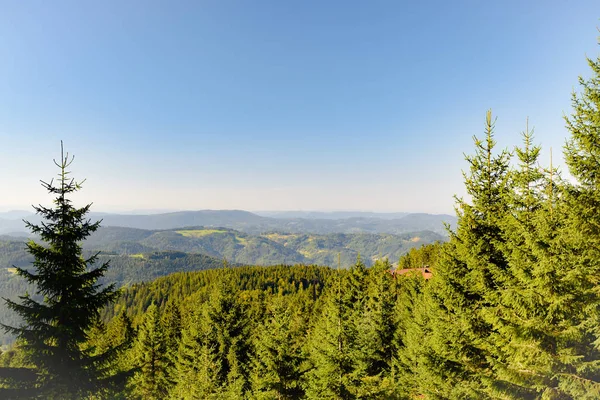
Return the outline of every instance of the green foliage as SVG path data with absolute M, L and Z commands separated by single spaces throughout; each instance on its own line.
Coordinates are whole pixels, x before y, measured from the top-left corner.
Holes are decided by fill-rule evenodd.
M 317 321 L 309 339 L 309 356 L 312 367 L 307 376 L 306 394 L 309 399 L 331 398 L 342 399 L 351 397 L 351 379 L 352 365 L 349 352 L 351 343 L 352 335 L 350 322 L 347 317 L 348 309 L 342 298 L 342 283 L 339 282 L 331 288 L 326 298 L 320 317 Z
M 182 319 L 180 310 L 178 304 L 174 302 L 169 302 L 161 316 L 161 326 L 164 332 L 165 352 L 165 356 L 167 363 L 166 371 L 169 382 L 169 384 L 173 384 L 176 380 L 176 366 L 179 343 L 180 343 L 182 335 Z
M 392 396 L 395 391 L 392 377 L 393 343 L 396 327 L 394 316 L 394 309 L 397 297 L 397 289 L 394 277 L 391 273 L 391 264 L 382 262 L 367 270 L 360 260 L 348 272 L 340 272 L 337 281 L 331 286 L 324 299 L 324 305 L 307 340 L 306 350 L 309 356 L 311 368 L 306 377 L 306 398 L 381 398 Z
M 397 328 L 397 322 L 395 318 L 395 307 L 398 295 L 397 282 L 390 273 L 391 265 L 386 261 L 376 264 L 368 270 L 365 289 L 365 297 L 354 320 L 356 321 L 356 352 L 353 356 L 355 363 L 354 375 L 361 381 L 356 391 L 358 398 L 380 398 L 388 396 L 394 391 L 392 380 L 392 365 L 395 354 L 394 343 L 394 338 Z M 359 304 L 354 304 L 355 309 Z
M 170 394 L 171 399 L 204 399 L 217 398 L 221 393 L 221 386 L 218 375 L 221 369 L 216 353 L 215 347 L 210 344 L 210 331 L 206 325 L 202 323 L 207 307 L 201 307 L 189 317 L 188 324 L 184 327 L 178 350 L 178 356 L 175 367 L 176 377 L 175 385 Z
M 160 318 L 157 306 L 152 304 L 148 308 L 138 329 L 137 338 L 134 348 L 133 356 L 139 369 L 134 375 L 130 383 L 132 393 L 135 398 L 153 400 L 164 399 L 169 390 L 169 382 L 167 378 L 169 363 L 167 352 L 167 341 L 165 337 L 164 327 L 160 324 Z
M 331 320 L 331 314 L 327 311 L 331 297 L 324 299 L 322 294 L 325 287 L 336 287 L 339 275 L 344 288 L 342 302 L 346 309 L 344 323 L 347 328 L 348 354 L 344 356 L 350 364 L 347 376 L 349 395 L 356 397 L 390 395 L 394 390 L 390 376 L 394 331 L 394 305 L 397 294 L 394 275 L 390 273 L 391 264 L 381 262 L 369 270 L 361 263 L 350 271 L 335 272 L 328 268 L 306 266 L 244 267 L 177 274 L 148 283 L 133 286 L 126 290 L 116 308 L 130 310 L 133 319 L 141 322 L 145 305 L 154 302 L 162 312 L 163 330 L 168 337 L 167 322 L 174 304 L 180 304 L 182 328 L 174 368 L 169 374 L 174 383 L 168 396 L 176 399 L 217 398 L 303 398 L 318 365 L 321 372 L 326 371 L 319 362 L 319 351 L 315 346 L 323 345 L 319 332 L 327 332 L 326 315 Z
M 303 340 L 306 330 L 306 318 L 300 313 L 304 310 L 299 308 L 294 310 L 289 302 L 284 296 L 279 295 L 273 299 L 270 305 L 267 318 L 256 328 L 253 339 L 255 348 L 252 360 L 252 397 L 265 399 L 296 398 L 300 397 L 303 392 L 301 385 L 301 380 L 303 373 L 301 366 L 305 358 L 302 350 Z
M 565 148 L 566 162 L 577 184 L 565 184 L 559 198 L 550 198 L 550 205 L 555 204 L 553 218 L 560 218 L 558 225 L 562 232 L 552 241 L 558 245 L 548 261 L 559 261 L 564 267 L 556 271 L 552 283 L 556 293 L 551 316 L 554 323 L 561 328 L 556 333 L 557 350 L 555 359 L 556 365 L 553 369 L 559 392 L 572 398 L 591 398 L 600 396 L 600 294 L 598 290 L 600 271 L 600 235 L 598 228 L 600 221 L 600 166 L 597 161 L 600 150 L 600 56 L 595 60 L 587 59 L 592 71 L 592 77 L 586 80 L 579 78 L 580 94 L 574 93 L 572 98 L 573 112 L 566 120 L 571 136 Z
M 442 244 L 441 242 L 435 242 L 435 243 L 424 245 L 418 248 L 412 248 L 409 252 L 402 256 L 400 258 L 397 269 L 406 269 L 430 267 L 434 268 L 438 261 L 441 250 Z

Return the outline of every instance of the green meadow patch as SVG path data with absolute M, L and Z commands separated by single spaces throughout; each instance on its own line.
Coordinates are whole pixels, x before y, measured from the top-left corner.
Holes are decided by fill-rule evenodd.
M 220 234 L 229 232 L 225 230 L 213 229 L 200 229 L 196 230 L 178 230 L 174 232 L 181 234 L 182 236 L 189 237 L 201 237 L 210 235 L 215 234 Z

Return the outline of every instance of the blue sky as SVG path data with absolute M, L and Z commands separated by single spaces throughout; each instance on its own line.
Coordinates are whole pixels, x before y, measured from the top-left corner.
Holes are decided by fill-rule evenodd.
M 597 40 L 600 23 L 599 1 L 438 1 L 226 1 L 0 1 L 0 186 L 0 209 L 28 208 L 29 204 L 50 201 L 38 182 L 56 173 L 51 160 L 59 155 L 60 139 L 75 157 L 74 176 L 88 179 L 77 201 L 93 201 L 96 212 L 148 209 L 343 210 L 453 212 L 453 194 L 463 195 L 461 170 L 466 167 L 462 153 L 472 152 L 472 135 L 482 135 L 485 112 L 490 107 L 498 118 L 496 135 L 501 148 L 517 145 L 527 117 L 535 128 L 537 141 L 559 158 L 567 133 L 561 116 L 570 112 L 570 92 L 577 87 L 577 76 L 590 74 L 585 57 L 597 57 L 600 52 Z

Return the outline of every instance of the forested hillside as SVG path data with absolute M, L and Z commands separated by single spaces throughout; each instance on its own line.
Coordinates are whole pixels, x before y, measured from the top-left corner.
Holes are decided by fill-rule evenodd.
M 445 238 L 432 232 L 421 232 L 402 235 L 376 234 L 341 234 L 319 235 L 273 233 L 256 236 L 224 228 L 188 228 L 154 231 L 131 228 L 105 227 L 99 229 L 82 244 L 87 256 L 99 251 L 99 260 L 111 263 L 104 277 L 100 280 L 101 284 L 114 283 L 118 287 L 146 281 L 176 272 L 194 271 L 221 267 L 225 259 L 231 267 L 239 265 L 314 264 L 337 267 L 338 262 L 345 268 L 354 263 L 359 256 L 368 267 L 378 259 L 388 259 L 394 263 L 409 250 Z M 3 297 L 15 300 L 19 294 L 34 290 L 15 274 L 14 267 L 30 268 L 34 259 L 26 250 L 26 238 L 0 237 L 0 291 Z M 18 322 L 15 315 L 7 310 L 4 303 L 0 303 L 0 320 L 14 324 Z M 13 339 L 0 331 L 0 344 L 9 342 Z
M 268 233 L 260 235 L 253 235 L 225 228 L 184 227 L 173 230 L 148 230 L 114 227 L 102 227 L 83 243 L 84 249 L 90 251 L 100 251 L 105 255 L 124 255 L 141 258 L 146 253 L 165 251 L 171 251 L 202 254 L 236 263 L 255 265 L 291 264 L 295 263 L 316 264 L 333 266 L 337 264 L 339 254 L 343 266 L 351 265 L 359 254 L 367 265 L 371 265 L 375 260 L 387 258 L 394 263 L 405 253 L 412 248 L 438 241 L 442 241 L 446 238 L 431 231 L 412 232 L 400 235 L 382 234 L 329 234 L 325 235 L 309 234 Z M 24 265 L 33 259 L 26 256 L 24 244 L 27 240 L 4 236 L 5 240 L 0 248 L 0 267 L 8 268 L 13 264 Z

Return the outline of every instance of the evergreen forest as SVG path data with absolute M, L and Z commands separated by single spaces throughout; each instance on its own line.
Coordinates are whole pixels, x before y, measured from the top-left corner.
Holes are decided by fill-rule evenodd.
M 20 316 L 23 322 L 1 321 L 4 329 L 18 340 L 0 356 L 0 398 L 73 399 L 523 399 L 557 400 L 600 399 L 600 57 L 589 60 L 590 78 L 580 78 L 578 89 L 572 94 L 572 111 L 564 118 L 569 134 L 562 152 L 569 171 L 561 174 L 550 160 L 541 160 L 541 147 L 528 123 L 523 121 L 522 142 L 509 149 L 497 148 L 495 137 L 495 117 L 490 110 L 484 115 L 482 132 L 473 137 L 473 148 L 467 151 L 468 170 L 464 171 L 465 198 L 456 198 L 457 227 L 448 229 L 449 240 L 415 247 L 401 256 L 397 269 L 386 259 L 363 261 L 358 253 L 350 266 L 340 258 L 332 267 L 308 264 L 252 266 L 209 260 L 202 271 L 186 270 L 118 288 L 109 260 L 99 253 L 84 250 L 82 242 L 101 226 L 86 217 L 91 207 L 75 208 L 69 196 L 83 187 L 69 176 L 72 158 L 61 152 L 58 180 L 42 184 L 54 199 L 52 207 L 36 206 L 44 222 L 28 225 L 40 240 L 26 242 L 33 266 L 16 266 L 14 272 L 30 284 L 20 298 L 5 300 L 8 307 Z

